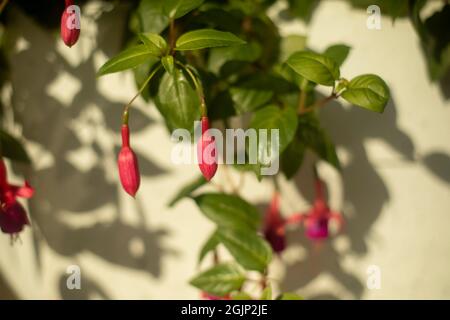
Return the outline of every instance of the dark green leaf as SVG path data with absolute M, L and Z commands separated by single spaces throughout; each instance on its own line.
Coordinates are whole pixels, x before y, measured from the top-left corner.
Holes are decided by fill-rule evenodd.
M 261 219 L 260 215 L 257 209 L 252 205 L 238 196 L 219 193 L 206 193 L 198 196 L 194 198 L 202 213 L 215 223 L 220 227 L 229 228 L 243 228 L 253 230 L 257 230 L 259 227 Z
M 288 58 L 287 63 L 292 69 L 303 77 L 310 81 L 327 86 L 334 86 L 335 81 L 339 79 L 340 75 L 339 66 L 330 58 L 316 53 L 305 51 L 297 52 L 293 54 Z
M 139 44 L 141 45 L 134 46 L 123 51 L 116 56 L 109 60 L 100 68 L 98 72 L 98 76 L 121 71 L 128 69 L 133 68 L 150 60 L 155 56 L 145 44 Z
M 0 130 L 0 155 L 4 157 L 8 158 L 14 161 L 23 162 L 28 164 L 30 163 L 30 159 L 26 151 L 20 142 L 15 138 L 9 134 L 2 130 Z
M 300 141 L 298 135 L 295 135 L 292 141 L 286 149 L 282 154 L 281 159 L 281 168 L 283 172 L 287 179 L 291 179 L 297 172 L 303 162 L 304 156 L 306 149 L 305 144 Z
M 232 61 L 237 61 L 252 62 L 258 59 L 261 55 L 261 46 L 256 42 L 249 42 L 251 43 L 239 45 L 227 47 L 217 47 L 211 49 L 208 61 L 208 69 L 213 72 L 217 74 L 221 71 L 220 70 L 225 63 Z
M 221 264 L 215 266 L 207 271 L 203 272 L 190 281 L 190 284 L 210 294 L 218 296 L 224 296 L 232 292 L 240 289 L 245 281 L 245 275 L 241 272 L 239 268 L 233 265 L 229 264 Z
M 319 0 L 288 0 L 290 12 L 297 17 L 307 22 L 309 22 L 311 18 L 313 13 L 319 2 Z
M 353 104 L 376 112 L 382 113 L 390 97 L 389 89 L 385 82 L 379 76 L 371 74 L 364 75 L 361 75 L 351 80 L 346 89 L 341 95 L 344 99 Z
M 272 251 L 270 245 L 262 238 L 255 233 L 247 230 L 222 228 L 218 230 L 218 235 L 220 242 L 224 245 L 239 264 L 248 270 L 253 270 L 263 272 L 266 268 L 272 257 Z
M 220 241 L 217 234 L 217 231 L 215 231 L 208 239 L 202 248 L 200 252 L 199 257 L 198 263 L 201 263 L 204 258 L 207 254 L 215 249 L 220 243 Z
M 185 185 L 175 196 L 169 203 L 169 207 L 172 207 L 182 199 L 186 197 L 191 196 L 192 192 L 193 192 L 199 188 L 207 183 L 207 181 L 201 174 L 199 177 Z
M 188 32 L 179 37 L 176 43 L 176 50 L 182 51 L 187 50 L 195 50 L 214 47 L 221 47 L 237 45 L 241 45 L 246 42 L 240 39 L 232 33 L 219 31 L 211 29 L 201 29 L 189 32 Z
M 275 106 L 269 106 L 255 112 L 250 124 L 250 127 L 257 130 L 267 129 L 267 143 L 265 143 L 261 140 L 258 141 L 258 148 L 257 152 L 258 156 L 258 162 L 264 165 L 268 164 L 268 158 L 273 159 L 281 154 L 292 140 L 297 128 L 297 116 L 295 110 L 292 108 L 287 108 L 281 109 Z M 271 129 L 278 129 L 279 135 L 278 150 L 276 150 L 276 146 L 272 146 L 272 136 Z M 279 151 L 277 154 L 272 154 L 272 151 Z
M 173 74 L 165 73 L 159 85 L 159 92 L 155 100 L 155 104 L 165 119 L 169 129 L 171 131 L 178 128 L 184 128 L 193 132 L 194 121 L 200 119 L 199 98 L 196 92 L 181 70 L 175 67 Z
M 339 171 L 341 167 L 336 152 L 335 147 L 329 136 L 321 126 L 317 118 L 314 114 L 310 113 L 299 117 L 299 122 L 298 129 L 297 133 L 299 141 L 304 144 L 309 148 L 313 150 L 318 156 L 329 163 L 333 166 Z

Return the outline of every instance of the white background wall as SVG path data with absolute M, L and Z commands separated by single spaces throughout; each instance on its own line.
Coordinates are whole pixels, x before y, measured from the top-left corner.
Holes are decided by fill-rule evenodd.
M 140 101 L 132 119 L 134 126 L 133 142 L 139 153 L 144 176 L 137 201 L 130 200 L 119 188 L 115 160 L 118 144 L 121 106 L 134 95 L 135 89 L 131 74 L 116 74 L 95 80 L 95 70 L 119 48 L 119 31 L 123 29 L 120 10 L 104 14 L 95 22 L 91 16 L 99 9 L 94 5 L 84 11 L 82 35 L 79 43 L 71 49 L 65 48 L 55 34 L 49 34 L 19 12 L 11 34 L 19 40 L 11 61 L 13 71 L 14 101 L 23 129 L 13 128 L 27 137 L 27 148 L 33 156 L 34 168 L 31 180 L 38 192 L 29 205 L 33 226 L 22 233 L 22 243 L 11 246 L 7 235 L 0 236 L 0 272 L 20 298 L 105 298 L 186 299 L 198 297 L 198 291 L 186 283 L 197 270 L 196 263 L 199 249 L 213 227 L 187 199 L 171 210 L 166 205 L 177 188 L 197 175 L 197 166 L 175 166 L 170 163 L 171 141 L 155 108 Z M 330 204 L 337 209 L 342 209 L 348 220 L 346 232 L 321 248 L 312 248 L 299 231 L 288 234 L 291 248 L 270 268 L 284 290 L 296 291 L 308 298 L 450 298 L 450 236 L 447 230 L 450 220 L 450 156 L 449 135 L 450 105 L 437 86 L 429 83 L 425 64 L 417 37 L 408 20 L 398 20 L 393 27 L 388 17 L 382 19 L 382 30 L 367 30 L 365 11 L 355 11 L 341 1 L 322 1 L 310 25 L 293 22 L 283 24 L 282 34 L 307 33 L 309 46 L 319 51 L 334 43 L 346 43 L 353 49 L 341 73 L 348 78 L 367 72 L 379 74 L 388 82 L 392 92 L 392 101 L 383 116 L 345 105 L 333 104 L 323 109 L 323 119 L 332 133 L 344 166 L 342 177 L 324 164 L 320 168 L 330 187 Z M 282 207 L 285 214 L 306 210 L 311 197 L 310 176 L 305 169 L 292 184 L 284 181 Z M 259 184 L 250 176 L 245 179 L 244 197 L 259 204 L 267 203 L 272 191 L 270 183 Z M 66 267 L 79 264 L 82 272 L 82 290 L 75 292 L 66 290 Z M 367 269 L 372 264 L 381 268 L 381 290 L 367 290 Z M 218 183 L 224 180 L 223 170 L 219 169 Z M 270 12 L 274 17 L 279 8 Z

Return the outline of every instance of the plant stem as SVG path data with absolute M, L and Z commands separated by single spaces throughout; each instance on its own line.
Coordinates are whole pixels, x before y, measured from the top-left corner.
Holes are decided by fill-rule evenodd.
M 128 125 L 129 113 L 129 109 L 132 104 L 143 91 L 155 74 L 159 71 L 162 66 L 161 63 L 158 67 L 153 70 L 140 88 L 136 94 L 124 108 L 124 109 L 122 117 L 122 122 L 124 125 Z
M 173 55 L 174 53 L 176 37 L 176 34 L 175 23 L 174 19 L 170 19 L 169 26 L 169 38 L 170 54 Z
M 181 66 L 188 74 L 194 84 L 196 91 L 200 101 L 200 107 L 201 115 L 203 116 L 207 116 L 207 110 L 206 105 L 203 88 L 201 83 L 190 69 L 189 66 L 185 66 L 185 65 L 177 61 L 177 64 Z
M 306 95 L 306 91 L 302 89 L 300 92 L 299 101 L 298 109 L 298 113 L 301 114 L 304 112 L 305 107 Z
M 302 115 L 310 112 L 325 105 L 332 100 L 336 99 L 339 96 L 333 92 L 331 95 L 323 99 L 316 102 L 312 105 L 298 112 L 299 115 Z

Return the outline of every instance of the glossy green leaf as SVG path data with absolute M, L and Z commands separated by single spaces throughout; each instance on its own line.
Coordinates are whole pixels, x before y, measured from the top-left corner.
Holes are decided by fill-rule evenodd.
M 180 18 L 201 5 L 204 1 L 205 0 L 164 0 L 164 11 L 166 15 L 170 18 L 176 19 Z
M 240 265 L 246 269 L 262 272 L 265 270 L 272 257 L 272 250 L 269 244 L 261 237 L 254 232 L 250 232 L 247 230 L 238 229 L 220 228 L 217 235 L 221 242 Z
M 202 261 L 208 253 L 216 249 L 216 248 L 220 243 L 220 241 L 217 234 L 217 231 L 214 231 L 205 243 L 202 248 L 199 255 L 198 263 L 201 263 Z
M 141 44 L 129 48 L 123 51 L 116 56 L 107 61 L 98 71 L 98 76 L 121 71 L 133 68 L 150 60 L 155 56 L 147 46 L 143 44 Z
M 0 129 L 0 155 L 6 158 L 10 159 L 14 161 L 23 162 L 28 164 L 30 163 L 30 159 L 28 155 L 21 142 L 11 135 L 4 131 Z
M 295 110 L 292 108 L 287 108 L 281 109 L 276 106 L 268 106 L 255 112 L 250 124 L 250 127 L 259 131 L 262 129 L 267 129 L 267 143 L 262 143 L 263 141 L 259 140 L 258 143 L 258 151 L 257 149 L 259 163 L 263 164 L 267 164 L 268 154 L 272 160 L 281 154 L 292 140 L 297 128 L 297 116 Z M 276 150 L 276 146 L 272 146 L 272 129 L 277 129 L 279 134 L 278 149 L 278 154 L 272 155 L 272 147 L 275 147 L 274 151 Z
M 138 35 L 141 40 L 149 49 L 155 56 L 161 56 L 166 52 L 167 48 L 167 44 L 164 38 L 162 38 L 159 34 L 151 33 L 142 33 Z
M 175 68 L 173 74 L 165 73 L 161 80 L 159 87 L 158 94 L 155 99 L 155 103 L 158 109 L 164 117 L 169 129 L 172 130 L 179 128 L 184 128 L 193 132 L 194 121 L 200 119 L 199 98 L 195 90 L 184 74 L 180 69 Z
M 260 44 L 254 41 L 245 44 L 227 47 L 221 47 L 211 48 L 208 61 L 208 69 L 214 73 L 218 74 L 223 66 L 228 62 L 236 61 L 243 62 L 252 62 L 258 59 L 261 55 L 262 50 Z
M 206 271 L 201 273 L 190 281 L 190 284 L 210 294 L 218 296 L 224 296 L 232 292 L 240 289 L 245 281 L 245 276 L 238 267 L 231 264 L 219 264 Z
M 339 79 L 340 75 L 339 67 L 334 60 L 326 56 L 311 52 L 305 51 L 297 52 L 293 54 L 288 58 L 287 63 L 295 72 L 310 81 L 327 86 L 334 86 L 335 81 Z
M 371 74 L 367 74 L 365 75 L 361 75 L 351 80 L 346 89 L 341 95 L 344 99 L 353 104 L 376 112 L 382 113 L 390 98 L 390 92 L 388 87 L 384 81 L 379 76 Z
M 257 208 L 252 205 L 238 196 L 219 193 L 206 193 L 198 196 L 194 198 L 196 202 L 203 214 L 218 225 L 221 228 L 243 228 L 253 230 L 258 230 L 261 221 L 261 217 Z
M 191 196 L 192 193 L 199 188 L 207 183 L 207 180 L 202 176 L 204 175 L 199 175 L 198 177 L 184 186 L 182 188 L 174 197 L 169 203 L 169 207 L 172 207 L 179 202 L 183 198 Z
M 338 66 L 342 66 L 342 65 L 347 58 L 350 52 L 351 48 L 351 47 L 348 46 L 343 44 L 336 44 L 338 45 L 333 45 L 327 48 L 325 52 L 324 51 L 324 55 L 334 60 Z
M 240 39 L 232 33 L 228 32 L 219 31 L 211 29 L 201 29 L 189 32 L 188 32 L 180 36 L 176 42 L 176 50 L 182 51 L 187 50 L 195 50 L 207 48 L 217 47 L 221 47 L 237 45 L 241 45 L 246 42 Z
M 174 70 L 174 60 L 173 56 L 169 55 L 162 57 L 161 62 L 163 66 L 167 73 L 172 74 L 173 74 Z

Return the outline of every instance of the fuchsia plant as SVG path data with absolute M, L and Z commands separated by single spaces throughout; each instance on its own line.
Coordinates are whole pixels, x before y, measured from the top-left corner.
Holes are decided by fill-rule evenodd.
M 17 238 L 18 234 L 23 230 L 24 226 L 30 224 L 24 208 L 17 200 L 18 197 L 26 198 L 30 198 L 33 196 L 34 190 L 26 181 L 24 186 L 18 186 L 8 183 L 6 166 L 3 159 L 0 159 L 0 227 L 3 232 L 11 235 L 12 239 Z

